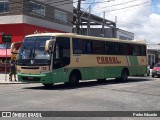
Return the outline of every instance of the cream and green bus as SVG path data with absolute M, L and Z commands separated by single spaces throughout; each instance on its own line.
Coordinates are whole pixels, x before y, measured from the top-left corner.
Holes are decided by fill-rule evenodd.
M 147 68 L 146 46 L 145 42 L 141 41 L 127 40 L 122 40 L 110 38 L 93 37 L 89 36 L 85 36 L 69 33 L 43 33 L 37 34 L 29 35 L 25 37 L 21 46 L 18 51 L 17 58 L 17 70 L 18 80 L 22 82 L 32 82 L 41 83 L 45 86 L 51 86 L 55 83 L 63 82 L 67 84 L 73 85 L 77 85 L 80 80 L 87 80 L 96 79 L 100 81 L 109 78 L 115 78 L 118 80 L 125 81 L 130 76 L 142 75 L 146 74 Z M 12 43 L 12 51 L 14 48 L 16 43 Z M 14 51 L 11 52 L 14 53 Z

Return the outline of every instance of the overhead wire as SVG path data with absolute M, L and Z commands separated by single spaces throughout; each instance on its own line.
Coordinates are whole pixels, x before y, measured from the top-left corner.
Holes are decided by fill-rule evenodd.
M 113 0 L 109 0 L 105 1 L 99 2 L 94 2 L 93 4 L 105 3 L 106 2 L 115 1 Z M 90 3 L 81 3 L 84 4 L 92 4 Z
M 118 23 L 123 24 L 124 23 L 125 25 L 125 23 L 129 25 L 129 24 L 132 25 L 136 25 L 143 26 L 146 27 L 144 26 L 153 27 L 160 27 L 160 26 L 156 26 L 144 24 L 143 25 L 141 24 L 132 23 L 122 22 L 118 21 Z M 143 3 L 139 4 L 140 5 L 146 6 L 151 5 L 152 5 L 152 6 L 157 4 L 158 3 L 146 4 L 141 4 Z M 134 7 L 138 5 L 136 5 L 132 6 L 134 5 L 131 6 Z M 148 18 L 148 15 L 144 15 L 147 16 Z M 148 0 L 148 2 L 149 2 L 149 1 Z M 128 8 L 128 7 L 127 6 L 127 8 Z
M 145 4 L 150 2 L 151 1 L 147 1 L 146 2 L 135 4 L 127 7 L 123 7 L 121 8 L 115 9 L 108 11 L 105 12 L 111 12 L 125 9 L 139 6 L 143 5 L 147 5 Z M 100 13 L 102 13 L 100 11 L 96 12 L 96 11 L 93 12 Z M 149 5 L 151 4 L 146 4 Z M 99 9 L 101 9 L 100 7 Z
M 89 5 L 86 9 L 81 16 L 83 16 L 86 11 L 93 5 L 91 4 L 94 4 L 97 3 L 95 4 L 100 3 L 113 1 L 115 0 L 109 0 L 101 2 L 95 2 L 95 0 L 94 0 L 90 3 L 89 4 Z
M 138 5 L 143 5 L 150 2 L 151 1 L 147 1 L 145 2 L 133 5 L 126 7 L 116 9 L 108 11 L 105 12 L 111 12 L 124 9 L 135 7 L 140 6 Z
M 132 0 L 130 1 L 129 1 L 121 3 L 111 5 L 102 7 L 99 8 L 105 8 L 117 6 L 122 5 L 124 5 L 132 2 L 132 3 L 140 0 L 133 0 L 135 1 Z M 96 9 L 96 8 L 95 7 L 95 9 Z M 98 8 L 97 7 L 97 9 L 98 9 Z

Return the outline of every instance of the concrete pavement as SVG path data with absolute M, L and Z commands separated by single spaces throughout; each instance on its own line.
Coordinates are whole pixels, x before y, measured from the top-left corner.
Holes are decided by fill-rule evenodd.
M 9 74 L 0 73 L 0 84 L 22 84 L 22 82 L 16 81 L 14 81 L 14 77 L 12 75 L 12 81 L 9 81 Z M 17 80 L 17 75 L 16 78 Z

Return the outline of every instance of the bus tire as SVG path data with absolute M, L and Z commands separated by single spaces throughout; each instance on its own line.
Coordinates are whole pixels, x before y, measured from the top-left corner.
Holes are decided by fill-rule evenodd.
M 121 74 L 121 79 L 120 77 L 121 81 L 127 81 L 128 79 L 128 70 L 126 69 L 124 69 Z
M 79 80 L 80 77 L 78 73 L 74 72 L 70 74 L 69 79 L 68 85 L 71 86 L 77 86 L 79 82 L 80 78 Z
M 41 83 L 45 86 L 43 87 L 49 88 L 53 86 L 55 84 L 49 83 Z
M 118 80 L 124 82 L 128 80 L 128 76 L 129 74 L 127 69 L 124 69 L 121 74 L 121 77 L 120 78 L 116 78 L 116 80 Z

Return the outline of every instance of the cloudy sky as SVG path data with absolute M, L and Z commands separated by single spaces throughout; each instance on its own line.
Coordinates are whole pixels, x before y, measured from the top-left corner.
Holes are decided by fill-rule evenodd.
M 117 27 L 121 29 L 126 30 L 130 32 L 133 32 L 135 36 L 135 39 L 142 39 L 146 40 L 147 43 L 160 43 L 160 0 L 86 0 L 82 2 L 82 7 L 81 5 L 82 10 L 86 10 L 86 9 L 92 2 L 92 14 L 94 14 L 102 17 L 103 15 L 103 11 L 107 12 L 106 13 L 106 19 L 110 20 L 115 21 L 115 16 L 117 16 Z

